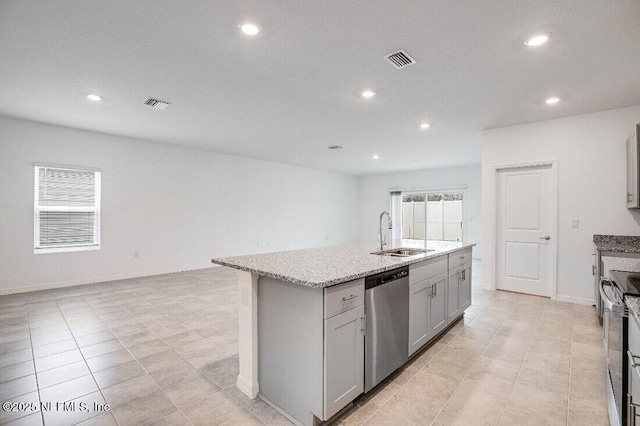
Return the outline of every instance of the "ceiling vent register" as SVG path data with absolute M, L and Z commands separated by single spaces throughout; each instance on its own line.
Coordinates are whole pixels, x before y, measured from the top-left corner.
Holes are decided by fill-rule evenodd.
M 144 104 L 153 107 L 153 108 L 163 110 L 167 108 L 170 104 L 169 102 L 164 101 L 152 98 L 149 98 L 144 101 Z
M 397 69 L 401 69 L 416 63 L 416 61 L 403 50 L 396 51 L 398 52 L 390 54 L 384 57 Z

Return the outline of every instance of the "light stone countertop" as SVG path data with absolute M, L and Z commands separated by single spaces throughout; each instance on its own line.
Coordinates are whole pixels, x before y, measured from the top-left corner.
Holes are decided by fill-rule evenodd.
M 603 276 L 609 278 L 609 271 L 640 272 L 640 258 L 631 258 L 617 257 L 603 256 L 602 260 L 604 267 L 604 272 Z M 640 328 L 640 298 L 633 296 L 625 296 L 625 302 L 635 320 Z
M 636 323 L 640 328 L 640 297 L 630 296 L 625 296 L 625 302 L 636 322 Z
M 371 244 L 326 247 L 223 258 L 212 258 L 212 263 L 291 282 L 297 284 L 315 288 L 322 288 L 350 281 L 411 264 L 473 247 L 476 244 L 450 243 L 428 243 L 427 248 L 435 250 L 422 254 L 409 257 L 397 257 L 374 255 L 370 253 L 378 251 L 375 245 Z
M 602 261 L 604 266 L 603 277 L 609 277 L 609 272 L 615 270 L 619 271 L 632 272 L 640 272 L 640 258 L 631 258 L 617 257 L 603 256 Z

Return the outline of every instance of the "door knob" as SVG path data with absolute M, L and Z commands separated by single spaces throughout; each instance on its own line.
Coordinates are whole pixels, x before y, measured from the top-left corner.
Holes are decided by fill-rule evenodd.
M 549 241 L 551 237 L 547 235 L 548 236 L 540 237 L 539 238 L 539 239 L 543 239 L 548 241 L 548 239 Z

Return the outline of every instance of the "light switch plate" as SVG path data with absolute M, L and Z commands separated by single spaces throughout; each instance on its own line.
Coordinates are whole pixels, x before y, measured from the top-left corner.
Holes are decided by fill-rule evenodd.
M 579 228 L 579 220 L 577 219 L 573 219 L 571 222 L 571 228 Z

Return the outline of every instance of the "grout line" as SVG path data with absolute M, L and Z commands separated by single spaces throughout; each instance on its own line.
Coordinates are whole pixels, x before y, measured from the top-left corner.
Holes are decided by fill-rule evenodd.
M 566 424 L 569 425 L 570 415 L 571 390 L 572 368 L 572 348 L 573 344 L 574 326 L 573 328 L 574 323 L 572 317 L 571 338 L 570 342 L 569 359 L 569 372 L 568 383 L 567 406 L 567 417 Z
M 34 372 L 34 377 L 35 377 L 38 396 L 38 403 L 40 406 L 38 407 L 42 423 L 44 426 L 44 414 L 41 408 L 41 401 L 39 380 L 35 363 L 35 356 L 30 324 L 29 320 L 29 316 L 27 308 L 27 304 L 25 302 L 25 315 L 27 324 L 27 328 L 29 335 L 30 346 L 32 354 L 32 360 Z M 56 301 L 56 305 L 59 310 L 59 307 Z
M 206 380 L 210 381 L 220 389 L 215 393 L 222 391 L 234 401 L 241 406 L 241 411 L 245 411 L 264 424 L 261 419 L 251 412 L 232 395 L 222 386 L 212 379 L 199 368 L 197 368 L 183 356 L 179 353 L 171 346 L 166 343 L 164 339 L 155 332 L 147 327 L 145 323 L 137 318 L 133 313 L 118 301 L 114 300 L 118 304 L 120 308 L 124 310 L 146 328 L 160 340 L 166 344 L 167 344 L 168 348 L 175 353 L 187 363 L 198 373 L 205 376 Z M 166 394 L 162 388 L 158 385 L 156 381 L 132 353 L 126 345 L 122 342 L 118 336 L 113 333 L 113 329 L 106 323 L 105 324 L 127 351 L 133 358 L 151 378 L 160 390 L 172 403 L 175 407 L 190 424 L 193 424 L 184 413 Z M 182 325 L 178 320 L 163 310 L 164 315 Z M 99 318 L 100 316 L 93 308 L 93 306 L 89 305 Z M 159 309 L 153 303 L 149 302 L 152 307 Z M 184 327 L 189 331 L 194 331 L 186 327 Z M 207 318 L 205 317 L 207 321 L 212 321 Z M 207 339 L 202 336 L 201 335 L 202 339 Z M 146 341 L 140 344 L 148 343 Z M 201 400 L 207 397 L 205 395 Z
M 75 335 L 71 329 L 68 322 L 66 317 L 61 309 L 61 313 L 64 319 L 66 325 L 74 341 L 76 348 L 80 354 L 94 382 L 104 401 L 108 404 L 108 401 L 105 396 L 95 377 L 93 372 L 88 364 L 83 352 L 81 351 Z M 100 415 L 105 412 L 102 412 L 87 418 L 75 423 L 76 424 L 80 423 L 87 420 L 94 418 Z M 120 424 L 115 417 L 111 408 L 110 407 L 109 412 L 118 426 Z M 83 301 L 91 308 L 93 312 L 97 315 L 93 309 L 89 304 L 85 298 L 84 295 L 80 295 Z M 79 397 L 78 398 L 88 395 L 88 393 Z M 102 320 L 98 315 L 98 319 L 99 317 L 102 322 Z
M 118 341 L 129 354 L 133 359 L 139 365 L 145 373 L 146 374 L 153 380 L 154 384 L 158 389 L 173 405 L 182 415 L 190 423 L 188 424 L 192 424 L 192 423 L 176 405 L 166 394 L 162 388 L 161 388 L 157 382 L 150 374 L 143 365 L 139 362 L 138 358 L 133 355 L 127 346 L 122 341 L 113 331 L 113 330 L 110 325 L 105 322 L 102 318 L 95 310 L 93 306 L 85 299 L 86 302 L 88 303 L 92 310 L 101 320 Z M 164 341 L 157 334 L 147 327 L 146 326 L 145 324 L 136 317 L 125 307 L 117 300 L 115 300 L 110 296 L 108 297 L 114 301 L 114 302 L 118 303 L 118 307 L 119 307 L 124 310 L 141 324 L 142 324 L 153 334 L 160 340 Z M 102 391 L 103 390 L 98 384 L 96 380 L 96 385 L 97 385 L 106 402 L 109 403 L 109 402 L 106 397 Z M 144 396 L 140 396 L 142 397 L 135 398 L 122 405 L 125 405 L 134 401 L 138 400 Z M 117 424 L 121 424 L 120 423 L 117 419 L 117 417 L 113 413 L 113 409 L 111 409 L 112 416 L 115 418 Z M 91 369 L 87 363 L 87 368 L 88 366 L 89 370 L 93 377 L 94 372 Z M 125 381 L 112 385 L 113 386 L 126 382 L 127 381 Z M 119 364 L 117 365 L 112 367 L 108 367 L 111 368 L 116 367 L 121 365 L 123 364 Z M 84 354 L 81 353 L 84 360 Z M 167 415 L 167 416 L 174 413 L 173 412 Z M 103 355 L 107 355 L 108 354 L 103 354 Z M 127 380 L 131 380 L 133 379 L 129 379 Z M 172 347 L 171 350 L 173 350 Z M 85 361 L 86 363 L 86 358 Z M 95 381 L 95 376 L 94 379 Z

